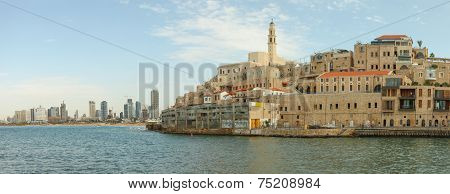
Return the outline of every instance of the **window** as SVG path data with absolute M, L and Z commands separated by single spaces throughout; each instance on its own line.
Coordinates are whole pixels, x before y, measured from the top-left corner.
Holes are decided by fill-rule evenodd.
M 375 101 L 374 105 L 374 108 L 377 108 L 377 103 Z
M 320 104 L 319 107 L 320 110 L 322 110 L 322 104 Z
M 368 108 L 371 108 L 371 103 L 368 103 Z
M 342 84 L 341 91 L 344 91 L 345 90 L 345 86 L 343 85 Z
M 428 97 L 431 97 L 431 89 L 428 89 Z
M 439 78 L 443 78 L 444 77 L 444 73 L 442 72 L 439 73 Z
M 354 108 L 357 109 L 357 103 L 354 103 Z
M 298 110 L 301 110 L 301 106 L 298 106 Z
M 366 91 L 370 90 L 369 89 L 369 85 L 366 85 L 365 90 Z
M 346 104 L 348 105 L 348 109 L 352 108 L 351 107 L 350 103 Z
M 287 107 L 285 107 L 285 111 L 287 111 Z
M 350 91 L 353 91 L 353 88 L 351 84 L 350 87 Z
M 423 77 L 423 73 L 420 72 L 419 74 L 419 78 L 422 78 Z
M 422 97 L 422 89 L 419 89 L 419 97 Z
M 338 109 L 339 108 L 339 104 L 335 104 L 335 109 Z
M 418 103 L 418 107 L 421 108 L 422 108 L 422 100 L 419 100 Z
M 428 100 L 427 103 L 427 108 L 430 109 L 431 107 L 431 100 Z

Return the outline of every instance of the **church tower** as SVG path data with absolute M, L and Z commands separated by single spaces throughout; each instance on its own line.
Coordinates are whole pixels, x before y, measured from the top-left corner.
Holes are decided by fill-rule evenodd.
M 277 50 L 276 45 L 277 47 L 276 38 L 275 25 L 272 18 L 272 20 L 269 27 L 268 44 L 268 48 L 269 64 L 274 64 L 275 59 L 276 61 L 277 54 Z

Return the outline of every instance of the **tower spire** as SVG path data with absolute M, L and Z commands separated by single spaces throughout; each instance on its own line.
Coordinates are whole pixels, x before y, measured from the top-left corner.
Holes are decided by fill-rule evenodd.
M 268 48 L 269 64 L 273 64 L 277 56 L 277 51 L 276 44 L 277 46 L 276 39 L 276 33 L 275 24 L 272 17 L 272 21 L 270 23 L 269 27 L 268 44 Z

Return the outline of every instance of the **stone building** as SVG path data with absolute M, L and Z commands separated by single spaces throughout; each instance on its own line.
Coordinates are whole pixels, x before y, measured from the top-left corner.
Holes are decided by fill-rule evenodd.
M 265 127 L 282 128 L 306 128 L 311 127 L 328 128 L 407 127 L 449 127 L 448 115 L 450 111 L 450 59 L 431 57 L 421 41 L 418 48 L 413 46 L 413 39 L 405 35 L 383 35 L 366 44 L 356 43 L 353 51 L 337 49 L 312 55 L 310 63 L 301 63 L 293 61 L 287 61 L 278 56 L 275 25 L 273 21 L 269 24 L 268 45 L 268 52 L 253 52 L 248 54 L 248 61 L 239 63 L 227 64 L 219 66 L 217 75 L 198 87 L 196 91 L 189 92 L 177 98 L 174 106 L 162 112 L 162 123 L 179 126 L 192 126 L 195 122 L 195 128 L 204 127 L 207 121 L 199 118 L 208 117 L 210 121 L 230 116 L 230 108 L 239 104 L 239 109 L 234 109 L 242 119 L 237 125 L 252 129 Z M 208 126 L 223 127 L 221 122 L 213 124 Z M 184 119 L 175 122 L 179 117 Z

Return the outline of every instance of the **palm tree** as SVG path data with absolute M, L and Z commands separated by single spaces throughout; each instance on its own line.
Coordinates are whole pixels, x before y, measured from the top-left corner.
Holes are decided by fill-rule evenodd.
M 423 41 L 422 40 L 418 40 L 417 42 L 419 46 L 419 48 L 421 48 L 423 43 Z
M 435 56 L 434 52 L 433 54 L 432 52 L 430 55 L 430 58 L 434 58 Z

